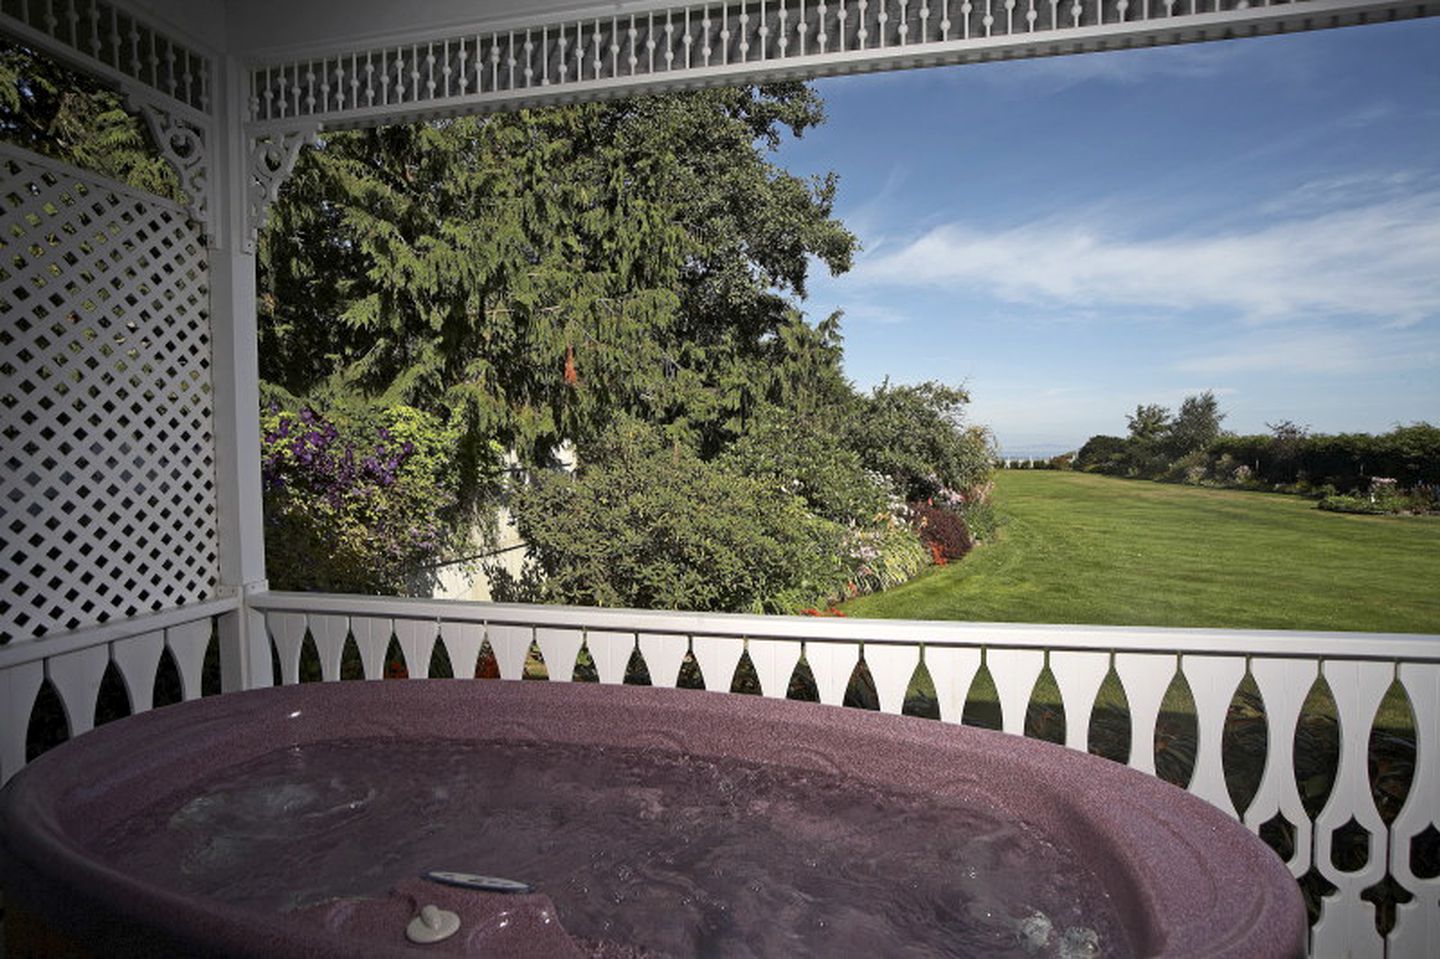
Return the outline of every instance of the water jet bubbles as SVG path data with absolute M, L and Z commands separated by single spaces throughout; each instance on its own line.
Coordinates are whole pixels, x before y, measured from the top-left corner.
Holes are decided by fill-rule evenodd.
M 1049 918 L 1039 911 L 1033 911 L 1017 923 L 1017 932 L 1020 943 L 1027 953 L 1033 954 L 1049 945 L 1053 930 L 1053 924 Z
M 1101 954 L 1098 935 L 1094 930 L 1087 927 L 1068 927 L 1060 940 L 1058 952 L 1059 959 L 1097 959 Z

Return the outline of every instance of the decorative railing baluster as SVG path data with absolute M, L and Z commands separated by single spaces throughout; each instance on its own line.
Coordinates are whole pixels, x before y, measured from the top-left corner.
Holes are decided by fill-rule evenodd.
M 1379 957 L 1383 951 L 1373 937 L 1375 927 L 1374 906 L 1363 900 L 1361 894 L 1384 878 L 1387 864 L 1388 831 L 1374 803 L 1368 772 L 1368 753 L 1372 725 L 1381 701 L 1396 672 L 1393 663 L 1325 660 L 1320 668 L 1334 697 L 1339 721 L 1340 756 L 1330 797 L 1314 822 L 1313 865 L 1337 890 L 1324 898 L 1321 916 L 1312 929 L 1316 942 L 1374 942 L 1370 953 Z M 1365 832 L 1363 863 L 1345 862 L 1342 854 L 1357 843 L 1355 832 Z M 1335 840 L 1340 833 L 1345 833 L 1341 843 Z
M 1434 856 L 1440 843 L 1440 737 L 1440 664 L 1402 663 L 1398 669 L 1398 679 L 1406 691 L 1413 711 L 1418 750 L 1413 778 L 1403 806 L 1390 828 L 1389 856 L 1391 874 L 1413 899 L 1396 905 L 1396 924 L 1387 941 L 1389 957 L 1426 956 L 1440 940 L 1440 875 L 1434 862 L 1414 862 L 1415 853 L 1422 851 L 1424 837 L 1431 838 L 1430 853 Z
M 990 647 L 985 650 L 985 662 L 994 681 L 1001 710 L 1003 731 L 1019 735 L 1023 734 L 1026 714 L 1036 682 L 1045 666 L 1043 650 L 998 648 Z
M 577 629 L 538 628 L 535 632 L 535 638 L 545 662 L 548 676 L 550 681 L 570 682 L 573 678 L 579 653 L 585 634 Z
M 307 618 L 309 631 L 316 645 L 320 660 L 322 679 L 326 681 L 337 681 L 340 677 L 344 646 L 350 631 L 349 618 L 344 616 L 313 614 Z
M 287 685 L 299 682 L 299 664 L 300 652 L 306 631 L 306 618 L 303 613 L 273 612 L 266 615 L 266 626 L 279 658 L 281 680 Z
M 118 668 L 126 686 L 132 713 L 137 714 L 152 708 L 156 672 L 165 648 L 164 631 L 156 630 L 112 642 L 110 646 L 110 659 Z
M 919 662 L 919 645 L 868 644 L 863 649 L 864 658 L 875 685 L 880 711 L 900 715 L 904 705 L 907 688 Z
M 647 663 L 653 685 L 659 687 L 674 688 L 686 653 L 689 646 L 689 637 L 682 634 L 663 634 L 640 632 L 637 637 L 638 645 Z
M 968 694 L 982 660 L 980 647 L 953 647 L 926 644 L 924 658 L 936 690 L 937 702 L 942 721 L 959 724 L 962 719 Z
M 394 629 L 393 620 L 387 617 L 352 616 L 350 620 L 350 629 L 360 653 L 365 679 L 370 680 L 379 680 L 384 678 L 384 668 L 386 652 Z
M 1060 692 L 1065 719 L 1067 746 L 1082 752 L 1087 751 L 1090 723 L 1099 690 L 1110 668 L 1110 655 L 1106 652 L 1093 652 L 1066 650 L 1059 650 L 1048 653 L 1048 661 Z
M 165 646 L 175 661 L 180 675 L 183 699 L 187 701 L 201 698 L 203 690 L 204 660 L 214 629 L 213 621 L 207 617 L 201 619 L 168 627 L 164 630 Z
M 589 650 L 600 683 L 618 685 L 624 682 L 629 662 L 636 645 L 636 639 L 634 633 L 596 630 L 588 630 L 584 632 L 583 645 Z
M 525 626 L 488 623 L 486 627 L 486 637 L 495 656 L 502 680 L 522 680 L 526 657 L 533 635 L 533 628 Z
M 1303 703 L 1318 674 L 1318 663 L 1272 658 L 1254 658 L 1249 667 L 1263 702 L 1267 726 L 1266 761 L 1261 781 L 1245 815 L 1246 826 L 1258 833 L 1267 824 L 1283 818 L 1293 837 L 1292 854 L 1287 862 L 1292 874 L 1298 878 L 1310 870 L 1313 832 L 1296 783 L 1294 745 Z
M 1187 679 L 1195 703 L 1197 740 L 1195 764 L 1188 790 L 1234 817 L 1238 816 L 1227 790 L 1222 760 L 1221 742 L 1226 716 L 1235 692 L 1246 672 L 1245 659 L 1237 656 L 1184 656 L 1181 660 L 1181 669 Z
M 1155 772 L 1154 736 L 1162 699 L 1176 670 L 1176 656 L 1168 654 L 1132 653 L 1116 653 L 1115 669 L 1126 694 L 1131 722 L 1129 766 L 1152 776 Z
M 482 624 L 470 622 L 451 622 L 441 621 L 439 625 L 439 637 L 444 644 L 450 658 L 454 678 L 459 679 L 473 678 L 476 674 L 478 658 L 485 639 L 485 631 Z
M 692 640 L 694 654 L 705 679 L 706 689 L 719 692 L 728 692 L 731 687 L 738 663 L 745 650 L 744 639 L 737 637 L 695 635 Z

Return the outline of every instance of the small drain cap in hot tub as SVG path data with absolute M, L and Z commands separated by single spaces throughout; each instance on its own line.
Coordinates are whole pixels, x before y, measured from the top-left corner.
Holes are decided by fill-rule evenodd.
M 411 942 L 419 944 L 429 944 L 442 941 L 452 936 L 459 930 L 460 920 L 457 914 L 430 904 L 423 907 L 407 926 L 406 935 Z

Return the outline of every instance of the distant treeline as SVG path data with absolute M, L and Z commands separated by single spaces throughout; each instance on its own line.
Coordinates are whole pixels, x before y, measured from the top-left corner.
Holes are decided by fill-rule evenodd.
M 1129 419 L 1129 436 L 1093 435 L 1073 457 L 1055 457 L 1046 466 L 1123 476 L 1212 485 L 1271 489 L 1317 495 L 1369 491 L 1376 479 L 1392 480 L 1400 490 L 1440 485 L 1440 427 L 1423 422 L 1397 427 L 1383 434 L 1352 433 L 1322 434 L 1288 421 L 1269 425 L 1269 434 L 1239 435 L 1222 432 L 1219 424 L 1224 418 L 1209 393 L 1187 398 L 1178 416 L 1159 406 L 1140 406 Z
M 1224 485 L 1279 487 L 1295 492 L 1366 491 L 1374 478 L 1393 478 L 1401 488 L 1440 484 L 1440 427 L 1420 422 L 1378 435 L 1361 433 L 1307 434 L 1283 430 L 1257 435 L 1221 435 L 1204 448 L 1163 463 L 1135 449 L 1131 438 L 1098 435 L 1091 438 L 1073 458 L 1073 468 L 1090 472 L 1180 481 L 1210 480 Z

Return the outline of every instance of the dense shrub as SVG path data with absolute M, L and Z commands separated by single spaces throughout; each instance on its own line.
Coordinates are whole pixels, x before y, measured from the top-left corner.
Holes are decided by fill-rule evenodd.
M 1317 505 L 1319 509 L 1336 512 L 1378 515 L 1388 512 L 1387 508 L 1381 503 L 1373 502 L 1367 497 L 1340 494 L 1327 496 L 1320 500 Z
M 1301 492 L 1328 484 L 1344 491 L 1368 490 L 1372 477 L 1394 478 L 1401 489 L 1440 483 L 1440 428 L 1426 423 L 1417 423 L 1382 434 L 1294 434 L 1223 436 L 1210 446 L 1208 452 L 1215 460 L 1225 457 L 1248 468 L 1253 478 L 1268 487 L 1294 487 Z
M 911 504 L 910 513 L 912 526 L 931 553 L 933 560 L 937 563 L 960 559 L 973 548 L 973 540 L 961 515 L 951 510 L 921 502 Z
M 915 385 L 892 385 L 887 381 L 859 400 L 855 414 L 847 419 L 845 443 L 858 453 L 865 466 L 888 478 L 908 501 L 932 498 L 947 491 L 968 491 L 989 481 L 994 455 L 992 438 L 984 428 L 964 425 L 962 412 L 970 397 L 962 390 L 932 382 Z
M 457 433 L 430 415 L 405 406 L 358 414 L 324 414 L 308 407 L 292 412 L 273 407 L 261 416 L 267 571 L 272 586 L 283 589 L 371 593 L 405 593 L 417 569 L 436 563 L 454 546 L 459 483 L 454 466 Z
M 725 467 L 801 497 L 814 514 L 845 524 L 871 525 L 885 518 L 891 510 L 889 486 L 883 477 L 865 469 L 858 454 L 842 445 L 840 438 L 817 419 L 772 407 L 764 411 L 748 431 L 719 460 Z
M 1271 435 L 1220 435 L 1203 448 L 1179 455 L 1162 456 L 1163 444 L 1156 440 L 1134 435 L 1128 438 L 1099 435 L 1091 437 L 1075 456 L 1075 467 L 1087 471 L 1231 487 L 1266 489 L 1321 496 L 1325 487 L 1347 492 L 1368 491 L 1374 477 L 1393 479 L 1402 491 L 1440 484 L 1440 428 L 1424 422 L 1398 427 L 1384 434 L 1311 434 L 1287 421 L 1273 426 Z
M 519 528 L 544 576 L 547 599 L 581 605 L 747 612 L 790 612 L 821 605 L 843 594 L 851 572 L 845 556 L 845 528 L 808 512 L 801 497 L 716 463 L 707 463 L 682 445 L 667 445 L 657 430 L 632 421 L 611 429 L 595 446 L 586 450 L 574 475 L 546 472 L 516 492 L 512 506 Z
M 1079 450 L 1074 459 L 1075 469 L 1099 472 L 1119 472 L 1124 466 L 1127 441 L 1121 437 L 1105 435 L 1097 435 L 1091 437 Z

